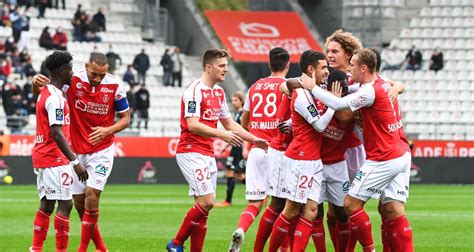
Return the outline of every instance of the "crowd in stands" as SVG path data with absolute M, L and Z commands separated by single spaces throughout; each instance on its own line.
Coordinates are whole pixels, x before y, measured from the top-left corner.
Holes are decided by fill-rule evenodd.
M 163 82 L 164 86 L 175 86 L 175 82 L 177 81 L 180 88 L 182 85 L 182 73 L 183 63 L 182 58 L 180 54 L 180 49 L 177 47 L 173 47 L 171 48 L 167 48 L 164 53 L 161 59 L 160 64 L 163 68 Z
M 93 15 L 91 19 L 90 15 L 86 11 L 82 10 L 82 5 L 78 3 L 77 9 L 71 21 L 73 28 L 73 41 L 84 42 L 102 42 L 102 37 L 101 39 L 100 32 L 106 31 L 106 18 L 102 8 L 99 8 L 96 14 Z
M 416 71 L 421 69 L 423 62 L 423 58 L 422 54 L 414 44 L 411 49 L 406 53 L 404 53 L 394 46 L 388 50 L 384 51 L 382 63 L 382 70 L 398 70 L 400 69 Z M 444 65 L 443 53 L 437 48 L 433 52 L 431 57 L 429 61 L 429 69 L 434 71 L 438 71 L 442 69 Z

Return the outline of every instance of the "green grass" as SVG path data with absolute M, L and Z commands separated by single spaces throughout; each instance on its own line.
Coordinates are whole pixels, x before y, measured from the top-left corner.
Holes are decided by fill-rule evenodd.
M 193 200 L 187 196 L 187 185 L 108 185 L 102 196 L 100 212 L 100 228 L 105 241 L 111 251 L 164 251 L 165 244 L 174 236 L 187 210 L 192 206 Z M 407 207 L 408 216 L 413 227 L 416 251 L 474 251 L 474 186 L 415 185 L 411 187 L 410 197 Z M 32 237 L 32 223 L 38 202 L 35 186 L 0 186 L 0 251 L 26 251 L 30 245 Z M 214 209 L 209 218 L 207 238 L 204 251 L 225 251 L 238 220 L 241 210 L 245 207 L 244 186 L 236 186 L 234 206 L 223 209 Z M 376 212 L 376 201 L 372 200 L 366 205 L 372 221 L 373 232 L 378 251 L 381 251 L 380 229 L 380 219 Z M 71 215 L 71 227 L 69 248 L 72 252 L 77 248 L 80 237 L 80 223 L 74 209 Z M 243 251 L 252 251 L 252 246 L 258 224 L 258 218 L 247 233 Z M 55 238 L 52 223 L 44 251 L 54 251 Z M 225 185 L 218 185 L 218 201 L 225 197 Z M 315 251 L 311 241 L 307 251 Z M 327 246 L 330 252 L 332 247 L 327 236 Z

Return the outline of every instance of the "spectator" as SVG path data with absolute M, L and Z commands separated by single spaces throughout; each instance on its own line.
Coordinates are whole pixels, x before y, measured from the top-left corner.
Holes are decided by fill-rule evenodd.
M 100 8 L 99 8 L 97 13 L 93 16 L 93 20 L 92 20 L 98 28 L 98 31 L 106 31 L 106 18 L 104 14 L 103 15 L 103 11 L 102 7 Z
M 61 0 L 62 4 L 62 9 L 65 10 L 66 9 L 65 0 Z M 59 0 L 56 0 L 55 3 L 55 8 L 58 9 L 59 4 Z
M 68 37 L 67 36 L 66 32 L 63 31 L 61 27 L 56 28 L 56 32 L 53 37 L 53 39 L 54 47 L 59 50 L 67 50 Z
M 20 53 L 19 53 L 17 48 L 15 48 L 11 54 L 10 57 L 11 66 L 12 66 L 15 73 L 20 74 L 23 78 L 23 65 L 20 57 Z
M 6 56 L 7 55 L 2 54 L 1 56 L 0 54 L 0 80 L 5 81 L 7 80 L 9 75 L 10 75 L 11 71 L 11 65 Z
M 90 40 L 88 40 L 89 24 L 89 16 L 84 12 L 83 11 L 79 20 L 79 32 L 80 42 L 86 42 Z
M 102 38 L 98 35 L 96 31 L 90 31 L 87 36 L 86 41 L 90 42 L 94 42 L 98 43 L 102 42 Z
M 160 64 L 163 68 L 163 84 L 164 86 L 168 86 L 171 85 L 171 82 L 173 70 L 173 65 L 174 63 L 170 55 L 169 54 L 169 49 L 167 48 L 164 53 L 161 59 Z
M 19 10 L 19 6 L 15 6 L 15 8 L 10 12 L 9 16 L 8 16 L 11 23 L 12 30 L 12 34 L 14 39 L 14 41 L 16 44 L 19 40 L 22 32 L 23 24 L 23 18 L 21 14 L 20 16 Z
M 106 55 L 107 59 L 108 57 L 109 65 L 108 71 L 110 74 L 114 74 L 114 72 L 117 68 L 121 66 L 122 62 L 122 60 L 120 56 L 117 53 L 113 52 L 113 49 L 112 44 L 109 44 L 109 51 Z
M 178 83 L 178 86 L 181 87 L 182 85 L 182 68 L 183 62 L 180 54 L 180 50 L 178 47 L 174 47 L 174 52 L 171 57 L 174 63 L 173 65 L 172 78 L 171 85 L 174 86 L 175 86 L 175 82 L 177 79 Z
M 80 4 L 78 4 L 77 9 L 72 20 L 71 19 L 71 23 L 73 26 L 73 41 L 82 41 L 81 21 L 81 18 L 83 13 L 81 9 L 82 5 Z
M 21 52 L 26 48 L 30 42 L 31 37 L 30 28 L 30 17 L 26 16 L 23 21 L 23 26 L 19 41 L 18 42 L 18 50 Z
M 133 126 L 133 123 L 135 119 L 136 115 L 136 89 L 137 85 L 133 82 L 131 83 L 130 84 L 130 90 L 126 93 L 127 99 L 129 103 L 130 115 L 130 128 L 134 127 Z
M 144 121 L 144 128 L 147 129 L 148 123 L 148 110 L 150 106 L 150 96 L 145 84 L 142 84 L 140 89 L 137 91 L 135 95 L 136 99 L 136 108 L 138 112 L 139 117 L 137 127 L 139 130 L 141 122 Z
M 128 83 L 131 86 L 135 84 L 135 79 L 134 75 L 132 71 L 132 65 L 127 65 L 127 69 L 123 77 L 123 81 Z
M 146 78 L 146 73 L 150 67 L 150 63 L 148 55 L 146 54 L 144 49 L 142 49 L 141 53 L 135 56 L 133 63 L 133 67 L 136 69 L 138 76 L 137 80 L 137 84 L 145 84 Z
M 3 4 L 2 9 L 0 11 L 0 26 L 5 26 L 9 25 L 9 11 L 10 13 L 9 6 L 7 4 Z
M 7 53 L 7 54 L 12 52 L 14 48 L 18 47 L 17 46 L 16 42 L 15 42 L 13 37 L 8 37 L 5 42 L 4 47 L 4 52 Z
M 83 13 L 82 9 L 82 5 L 80 4 L 78 4 L 77 7 L 76 11 L 74 15 L 74 18 L 72 19 L 78 20 L 80 19 Z
M 49 28 L 47 25 L 43 30 L 40 36 L 39 44 L 40 46 L 41 47 L 49 50 L 54 49 L 55 45 L 54 46 L 53 40 L 49 32 Z
M 382 51 L 382 68 L 381 66 L 382 71 L 385 70 L 396 70 L 400 69 L 403 64 L 405 60 L 405 56 L 404 52 L 400 50 L 395 46 L 386 50 Z
M 26 117 L 27 111 L 23 107 L 21 96 L 21 89 L 19 86 L 7 81 L 2 85 L 2 97 L 4 110 L 7 117 L 7 125 L 10 129 L 13 134 L 21 133 L 21 129 L 26 125 L 27 121 Z
M 422 56 L 421 52 L 417 49 L 415 45 L 412 46 L 412 47 L 406 55 L 406 61 L 407 63 L 406 70 L 411 70 L 415 71 L 421 69 L 422 57 Z
M 443 54 L 439 49 L 440 48 L 436 48 L 433 52 L 431 57 L 429 70 L 430 69 L 431 70 L 437 71 L 436 72 L 440 70 L 444 67 L 444 63 Z
M 27 57 L 26 55 L 25 63 L 23 67 L 23 72 L 24 74 L 27 78 L 32 77 L 36 74 L 36 72 L 33 67 L 32 64 L 32 60 L 30 55 L 28 55 Z
M 48 5 L 48 0 L 39 0 L 37 1 L 38 7 L 38 17 L 36 18 L 45 18 L 45 11 Z

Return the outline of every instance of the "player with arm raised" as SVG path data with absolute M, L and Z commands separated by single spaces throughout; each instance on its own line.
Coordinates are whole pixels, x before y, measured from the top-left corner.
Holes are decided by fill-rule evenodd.
M 65 91 L 68 104 L 71 109 L 71 147 L 88 171 L 89 177 L 86 182 L 79 182 L 74 173 L 72 178 L 78 183 L 73 183 L 72 190 L 74 201 L 74 205 L 82 221 L 81 240 L 78 252 L 86 251 L 91 238 L 98 251 L 107 251 L 107 247 L 103 241 L 98 228 L 99 206 L 100 195 L 104 189 L 113 167 L 115 145 L 114 141 L 114 134 L 128 127 L 130 123 L 130 113 L 124 87 L 120 78 L 107 73 L 109 65 L 106 55 L 100 53 L 91 53 L 89 60 L 85 65 L 85 70 L 75 72 L 69 85 L 64 86 L 63 90 Z M 33 83 L 35 92 L 49 80 L 44 76 L 38 75 L 33 78 Z M 116 113 L 119 119 L 115 121 Z
M 36 109 L 37 122 L 36 141 L 32 154 L 33 167 L 37 177 L 37 187 L 40 200 L 40 205 L 34 220 L 34 228 L 33 243 L 29 251 L 42 251 L 44 242 L 47 236 L 50 220 L 50 216 L 54 210 L 56 201 L 58 202 L 58 208 L 54 220 L 54 228 L 56 232 L 56 251 L 66 251 L 69 238 L 69 217 L 72 207 L 72 195 L 71 188 L 74 181 L 72 175 L 72 166 L 80 181 L 87 180 L 88 175 L 84 167 L 69 147 L 70 133 L 69 129 L 70 123 L 69 108 L 62 91 L 63 85 L 71 83 L 72 71 L 72 56 L 67 52 L 61 52 L 57 51 L 47 57 L 44 64 L 51 74 L 51 82 L 42 89 L 38 97 Z
M 212 138 L 217 137 L 234 146 L 240 146 L 244 140 L 250 142 L 260 148 L 265 149 L 269 146 L 266 141 L 249 133 L 231 118 L 226 102 L 224 90 L 216 84 L 224 81 L 228 68 L 227 58 L 230 54 L 224 49 L 209 49 L 204 53 L 202 62 L 203 70 L 202 76 L 186 87 L 181 100 L 181 135 L 176 154 L 177 163 L 189 185 L 189 195 L 194 196 L 195 204 L 187 213 L 176 235 L 167 245 L 167 251 L 183 251 L 183 243 L 191 236 L 191 251 L 202 251 L 206 234 L 208 213 L 214 207 L 217 172 L 216 161 L 214 157 L 213 142 Z M 220 121 L 226 130 L 218 130 L 216 125 Z
M 344 202 L 344 207 L 351 223 L 351 226 L 356 227 L 356 237 L 363 247 L 364 251 L 375 251 L 372 235 L 370 221 L 363 207 L 369 198 L 380 198 L 385 208 L 392 199 L 384 196 L 396 194 L 398 190 L 404 191 L 403 185 L 399 183 L 396 178 L 410 168 L 410 156 L 400 137 L 400 125 L 397 118 L 395 109 L 388 94 L 391 85 L 375 74 L 376 62 L 376 54 L 369 49 L 360 49 L 355 51 L 350 63 L 349 70 L 355 82 L 361 83 L 361 87 L 358 91 L 343 98 L 339 98 L 329 95 L 313 83 L 314 79 L 306 75 L 302 75 L 302 85 L 325 104 L 336 110 L 340 110 L 349 108 L 353 111 L 357 110 L 361 111 L 364 142 L 367 156 L 366 160 L 355 176 Z M 404 208 L 391 208 L 391 213 L 389 219 L 398 230 L 404 230 L 403 237 L 398 239 L 399 245 L 403 247 L 403 251 L 413 251 L 412 231 L 409 223 L 405 215 Z
M 320 194 L 322 178 L 322 163 L 320 157 L 320 151 L 323 132 L 333 117 L 334 110 L 329 109 L 323 114 L 324 105 L 312 96 L 310 92 L 301 88 L 292 90 L 291 114 L 293 133 L 293 139 L 286 151 L 283 162 L 284 175 L 281 181 L 281 191 L 287 199 L 285 206 L 282 212 L 274 223 L 270 240 L 269 251 L 277 251 L 286 235 L 290 232 L 290 226 L 295 225 L 294 239 L 291 251 L 304 251 L 311 235 L 313 222 L 316 218 Z M 329 72 L 324 54 L 307 49 L 302 55 L 300 61 L 300 68 L 302 72 L 316 76 L 313 85 L 319 85 L 324 84 Z M 301 210 L 302 216 L 298 218 Z

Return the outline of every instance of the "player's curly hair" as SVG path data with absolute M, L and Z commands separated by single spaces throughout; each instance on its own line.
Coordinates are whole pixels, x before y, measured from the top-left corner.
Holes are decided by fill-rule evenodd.
M 346 32 L 341 29 L 337 29 L 333 34 L 326 38 L 325 46 L 327 51 L 328 43 L 331 42 L 336 42 L 340 44 L 343 49 L 347 54 L 351 55 L 353 54 L 355 50 L 360 49 L 363 47 L 361 42 L 359 39 L 349 32 Z
M 51 72 L 55 72 L 55 71 L 59 70 L 60 67 L 67 64 L 70 64 L 73 59 L 73 57 L 69 52 L 65 51 L 55 51 L 50 55 L 46 58 L 45 63 L 44 62 L 46 68 Z

